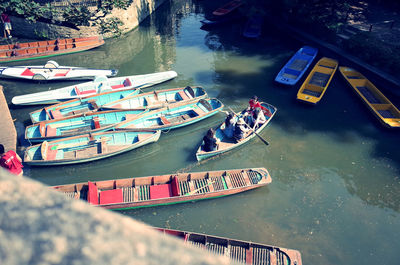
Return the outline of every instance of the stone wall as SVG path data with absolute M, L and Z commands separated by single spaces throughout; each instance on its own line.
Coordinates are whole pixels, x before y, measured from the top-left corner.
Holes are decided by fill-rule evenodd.
M 99 28 L 94 26 L 85 26 L 79 27 L 79 30 L 67 27 L 39 22 L 30 24 L 23 19 L 16 17 L 11 17 L 13 29 L 12 35 L 19 37 L 34 39 L 35 38 L 42 38 L 53 39 L 59 37 L 64 38 L 68 38 L 90 36 L 99 34 Z M 137 27 L 141 21 L 142 21 L 158 8 L 158 7 L 167 0 L 134 0 L 131 6 L 127 10 L 119 9 L 113 10 L 111 14 L 106 17 L 118 17 L 125 25 L 121 28 L 123 32 L 127 32 Z M 105 35 L 104 38 L 113 37 L 109 35 Z
M 115 265 L 142 264 L 184 265 L 188 264 L 199 265 L 213 265 L 236 264 L 227 257 L 214 255 L 210 252 L 183 243 L 183 241 L 168 235 L 164 235 L 144 224 L 112 211 L 92 206 L 83 201 L 68 199 L 60 192 L 53 190 L 49 187 L 25 177 L 17 177 L 0 168 L 0 261 L 1 265 L 48 264 L 111 264 Z

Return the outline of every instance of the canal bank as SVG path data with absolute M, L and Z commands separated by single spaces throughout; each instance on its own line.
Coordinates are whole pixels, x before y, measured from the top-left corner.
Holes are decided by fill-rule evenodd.
M 372 66 L 353 55 L 345 51 L 338 46 L 324 41 L 289 24 L 284 22 L 281 18 L 271 16 L 269 19 L 269 23 L 273 24 L 277 29 L 300 41 L 316 46 L 325 54 L 332 54 L 334 58 L 338 59 L 341 66 L 345 66 L 354 67 L 365 75 L 374 83 L 385 91 L 387 90 L 397 96 L 400 96 L 400 80 L 397 78 Z
M 30 23 L 23 18 L 19 17 L 11 16 L 13 31 L 13 36 L 21 37 L 31 39 L 38 39 L 72 38 L 92 36 L 100 34 L 101 25 L 97 25 L 93 24 L 88 26 L 79 26 L 75 28 L 60 25 L 41 22 Z M 114 17 L 119 19 L 123 24 L 120 28 L 123 34 L 134 29 L 145 19 L 157 9 L 161 5 L 168 0 L 133 0 L 131 5 L 126 9 L 114 8 L 109 14 L 104 17 L 105 21 Z M 87 6 L 88 1 L 74 1 L 74 6 L 79 6 L 81 4 L 89 9 L 91 11 L 98 9 L 96 0 Z M 55 10 L 69 7 L 69 1 L 55 1 L 48 4 L 51 4 Z M 112 33 L 104 34 L 104 38 L 114 37 Z M 63 3 L 66 5 L 53 6 L 57 4 Z M 61 17 L 59 20 L 64 21 Z

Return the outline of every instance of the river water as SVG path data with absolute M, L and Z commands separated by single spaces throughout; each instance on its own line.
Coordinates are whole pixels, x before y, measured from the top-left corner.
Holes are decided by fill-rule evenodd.
M 225 118 L 222 113 L 190 126 L 164 133 L 158 142 L 113 158 L 78 165 L 51 167 L 25 167 L 26 175 L 47 185 L 173 173 L 179 171 L 198 171 L 253 167 L 266 167 L 274 180 L 269 186 L 245 193 L 219 199 L 182 204 L 125 211 L 121 213 L 154 226 L 192 231 L 297 249 L 301 252 L 304 264 L 399 264 L 400 211 L 400 153 L 398 132 L 383 128 L 369 112 L 337 73 L 321 102 L 315 106 L 308 106 L 296 101 L 298 86 L 293 88 L 281 87 L 273 82 L 274 77 L 289 58 L 303 43 L 282 35 L 267 24 L 261 39 L 248 40 L 241 37 L 242 23 L 234 23 L 209 30 L 202 30 L 200 20 L 218 6 L 218 3 L 177 0 L 163 5 L 137 29 L 118 39 L 108 40 L 104 46 L 90 51 L 53 58 L 61 65 L 73 65 L 100 68 L 119 68 L 119 76 L 174 70 L 179 74 L 176 79 L 156 86 L 157 89 L 199 85 L 204 87 L 210 96 L 217 97 L 226 105 L 238 111 L 246 107 L 248 99 L 254 95 L 278 108 L 276 116 L 261 135 L 271 144 L 266 146 L 257 137 L 244 146 L 223 156 L 200 163 L 196 163 L 195 152 L 208 127 L 216 127 Z M 56 88 L 72 84 L 67 82 L 34 84 L 20 81 L 1 81 L 8 101 L 16 95 Z M 11 107 L 23 148 L 27 143 L 22 141 L 24 126 L 30 124 L 28 113 L 38 107 Z M 45 59 L 31 62 L 35 64 L 45 63 Z

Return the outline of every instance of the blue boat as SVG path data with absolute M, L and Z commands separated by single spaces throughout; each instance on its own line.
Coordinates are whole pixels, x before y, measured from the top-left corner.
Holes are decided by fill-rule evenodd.
M 158 140 L 160 136 L 160 131 L 144 131 L 140 132 L 129 130 L 122 130 L 120 131 L 112 131 L 96 133 L 64 138 L 48 142 L 46 141 L 40 144 L 31 146 L 25 151 L 24 162 L 31 165 L 58 165 L 82 163 L 101 159 L 127 152 Z
M 25 134 L 26 139 L 31 142 L 38 142 L 57 139 L 67 137 L 80 135 L 88 133 L 99 132 L 110 130 L 117 124 L 127 120 L 132 119 L 144 111 L 132 110 L 111 110 L 109 111 L 94 112 L 92 113 L 79 115 L 55 120 L 43 121 L 26 127 Z
M 34 111 L 30 113 L 30 117 L 33 124 L 34 123 L 44 121 L 69 117 L 81 114 L 98 110 L 103 105 L 110 102 L 125 98 L 129 96 L 136 95 L 140 92 L 140 89 L 131 89 L 129 90 L 124 90 L 107 92 L 98 94 L 84 98 L 74 99 L 56 104 Z
M 275 79 L 276 82 L 286 85 L 294 86 L 301 78 L 309 67 L 315 58 L 318 52 L 318 49 L 309 46 L 305 46 L 300 48 L 285 65 L 280 71 Z
M 245 144 L 256 136 L 256 134 L 251 132 L 242 140 L 239 142 L 235 141 L 232 137 L 228 137 L 225 133 L 225 122 L 223 122 L 216 131 L 215 135 L 219 139 L 218 149 L 214 151 L 203 151 L 203 143 L 199 147 L 196 153 L 196 157 L 198 161 L 210 158 L 211 157 L 223 154 Z M 270 122 L 274 116 L 277 111 L 277 108 L 270 104 L 264 102 L 260 102 L 264 110 L 264 114 L 266 118 L 266 122 L 261 125 L 260 127 L 255 130 L 258 135 Z M 236 116 L 236 120 L 241 117 Z
M 262 30 L 263 20 L 264 22 L 263 16 L 260 14 L 256 13 L 256 14 L 250 17 L 246 23 L 244 28 L 243 35 L 244 37 L 251 38 L 258 38 L 261 36 Z
M 216 114 L 223 108 L 223 104 L 217 99 L 202 99 L 189 103 L 177 103 L 161 109 L 143 113 L 136 118 L 129 120 L 127 120 L 117 125 L 115 128 L 127 128 L 141 130 L 145 129 L 158 130 L 169 130 L 189 125 L 202 120 Z

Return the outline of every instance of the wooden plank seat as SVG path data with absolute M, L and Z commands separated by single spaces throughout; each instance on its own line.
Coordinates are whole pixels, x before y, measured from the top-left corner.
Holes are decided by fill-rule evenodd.
M 171 123 L 165 116 L 160 116 L 160 118 L 161 122 L 165 125 L 167 125 Z
M 183 91 L 179 91 L 178 93 L 180 96 L 182 100 L 186 100 L 190 99 L 188 95 Z
M 201 116 L 205 114 L 206 114 L 206 112 L 200 108 L 198 107 L 193 109 L 193 111 L 198 115 L 196 116 Z
M 158 101 L 158 97 L 153 96 L 149 96 L 145 98 L 147 105 L 147 106 L 151 106 L 156 104 L 160 104 L 159 99 Z
M 136 187 L 124 187 L 122 188 L 123 192 L 123 201 L 126 202 L 132 202 L 136 201 L 137 200 L 137 196 L 136 199 L 135 201 L 135 188 Z
M 167 198 L 172 196 L 172 192 L 171 185 L 169 184 L 163 184 L 159 185 L 156 185 L 150 186 L 150 199 L 156 199 Z
M 114 189 L 110 190 L 105 190 L 100 192 L 99 195 L 100 205 L 103 204 L 122 203 L 123 201 L 123 193 L 122 189 Z
M 50 110 L 50 113 L 54 120 L 55 119 L 59 119 L 64 117 L 61 113 L 59 109 L 53 109 L 55 110 Z
M 322 73 L 318 72 L 315 72 L 312 77 L 309 83 L 309 84 L 313 84 L 321 87 L 325 87 L 331 75 L 329 74 Z

